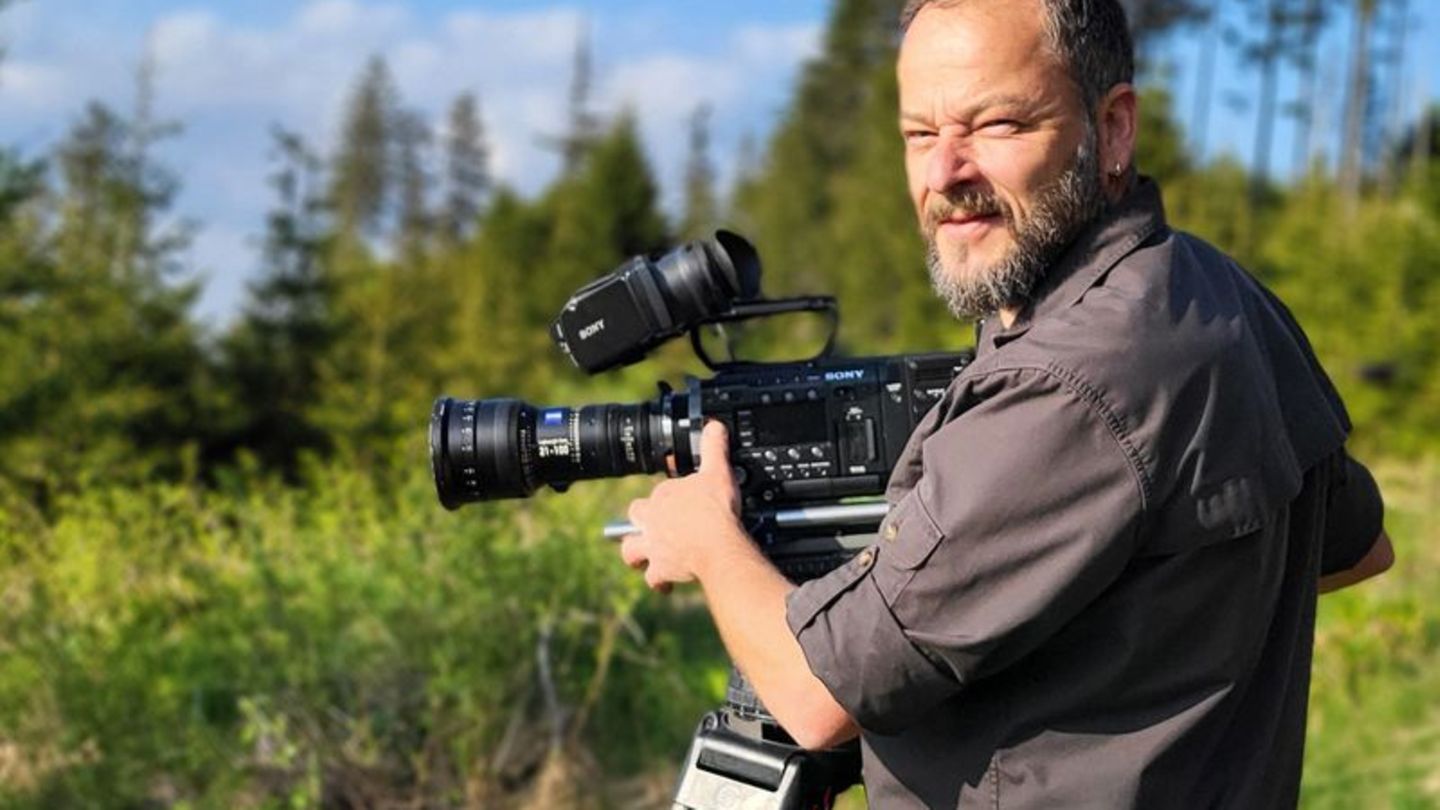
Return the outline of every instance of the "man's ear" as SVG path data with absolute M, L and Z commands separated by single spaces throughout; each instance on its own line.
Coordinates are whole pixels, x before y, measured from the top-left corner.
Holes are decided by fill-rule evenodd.
M 1108 176 L 1113 175 L 1117 166 L 1127 175 L 1134 167 L 1134 162 L 1138 117 L 1138 99 L 1134 86 L 1129 83 L 1121 83 L 1112 87 L 1099 102 L 1097 111 L 1099 149 L 1102 171 Z

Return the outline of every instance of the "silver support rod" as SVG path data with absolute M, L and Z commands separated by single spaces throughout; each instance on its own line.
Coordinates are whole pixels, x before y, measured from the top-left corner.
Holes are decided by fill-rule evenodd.
M 783 528 L 804 528 L 873 523 L 883 520 L 888 512 L 889 506 L 884 500 L 858 503 L 781 509 L 761 514 L 761 518 Z M 603 532 L 606 539 L 617 540 L 628 534 L 635 532 L 635 527 L 627 521 L 613 521 L 605 525 Z

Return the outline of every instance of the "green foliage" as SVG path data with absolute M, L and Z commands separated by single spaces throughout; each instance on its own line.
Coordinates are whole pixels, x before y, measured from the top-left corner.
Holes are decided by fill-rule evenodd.
M 171 284 L 177 250 L 185 244 L 185 231 L 160 225 L 174 191 L 174 181 L 149 157 L 150 146 L 165 131 L 143 116 L 127 119 L 98 104 L 90 105 L 57 151 L 58 185 L 44 176 L 39 165 L 21 163 L 12 156 L 0 162 L 4 204 L 0 225 L 0 349 L 7 361 L 0 370 L 0 478 L 25 488 L 42 505 L 58 490 L 93 477 L 130 480 L 158 472 L 183 472 L 185 445 L 192 440 L 204 363 L 187 310 L 197 291 L 193 286 Z
M 331 155 L 277 130 L 273 209 L 265 225 L 262 271 L 236 324 L 207 338 L 186 316 L 195 290 L 174 282 L 186 229 L 169 224 L 176 183 L 152 154 L 173 128 L 151 120 L 146 87 L 130 117 L 94 104 L 45 161 L 0 152 L 0 471 L 0 806 L 56 807 L 560 806 L 553 784 L 604 782 L 600 798 L 619 808 L 641 805 L 614 775 L 669 779 L 698 716 L 723 694 L 724 657 L 699 601 L 652 599 L 595 533 L 647 482 L 592 483 L 567 494 L 446 513 L 436 507 L 420 442 L 433 396 L 515 396 L 538 402 L 636 401 L 696 366 L 683 345 L 666 346 L 649 364 L 585 381 L 553 349 L 546 327 L 573 290 L 634 254 L 659 251 L 720 221 L 702 117 L 695 117 L 685 216 L 672 233 L 632 114 L 621 111 L 607 127 L 589 110 L 590 52 L 578 47 L 561 177 L 534 200 L 492 185 L 478 103 L 457 98 L 446 129 L 444 195 L 431 207 L 428 123 L 407 109 L 378 58 L 362 72 Z M 1425 806 L 1437 802 L 1439 629 L 1429 598 L 1439 566 L 1430 526 L 1440 512 L 1434 415 L 1440 407 L 1440 285 L 1430 267 L 1440 251 L 1440 163 L 1425 160 L 1434 128 L 1417 128 L 1403 183 L 1349 201 L 1322 172 L 1285 187 L 1263 188 L 1233 160 L 1200 167 L 1188 158 L 1166 88 L 1143 89 L 1137 166 L 1162 182 L 1172 222 L 1219 245 L 1282 294 L 1350 404 L 1360 451 L 1391 459 L 1380 466 L 1403 571 L 1322 602 L 1304 804 L 1320 808 L 1364 805 Z M 833 293 L 843 306 L 842 351 L 861 354 L 953 348 L 971 340 L 930 291 L 895 126 L 893 0 L 838 0 L 819 56 L 804 68 L 795 100 L 759 161 L 748 162 L 728 219 L 760 246 L 769 294 Z M 1143 3 L 1148 35 L 1187 21 L 1191 3 Z M 805 330 L 779 325 L 768 342 L 795 345 Z
M 266 467 L 293 473 L 301 453 L 329 449 L 329 438 L 314 418 L 313 410 L 322 393 L 319 374 L 342 334 L 337 311 L 337 281 L 326 260 L 334 240 L 327 231 L 324 201 L 320 192 L 320 160 L 297 134 L 275 130 L 277 168 L 270 180 L 279 200 L 267 219 L 263 275 L 250 287 L 250 298 L 239 322 L 222 338 L 219 374 L 226 399 L 219 405 L 208 461 L 227 464 L 240 449 L 256 455 Z
M 1433 460 L 1422 464 L 1381 463 L 1375 470 L 1387 500 L 1386 524 L 1396 546 L 1397 566 L 1382 578 L 1321 599 L 1317 625 L 1302 806 L 1319 810 L 1364 807 L 1422 808 L 1440 805 L 1440 709 L 1433 697 L 1440 692 L 1440 619 L 1432 600 L 1440 585 L 1440 540 L 1434 518 L 1440 510 L 1440 469 Z
M 0 576 L 0 725 L 16 777 L 0 784 L 0 800 L 31 806 L 133 806 L 148 799 L 199 807 L 233 807 L 241 789 L 313 803 L 346 801 L 355 807 L 402 800 L 456 806 L 537 765 L 553 721 L 567 738 L 623 731 L 619 762 L 634 768 L 656 755 L 675 756 L 708 694 L 691 691 L 708 676 L 672 657 L 694 648 L 694 639 L 677 639 L 653 610 L 634 612 L 644 589 L 596 535 L 623 490 L 610 486 L 517 506 L 475 508 L 457 517 L 436 508 L 427 474 L 418 467 L 391 481 L 337 464 L 309 468 L 303 488 L 285 486 L 254 471 L 236 470 L 218 491 L 168 484 L 92 490 L 63 499 L 61 519 L 35 533 L 8 519 L 0 523 L 0 554 L 8 561 Z M 536 663 L 544 654 L 562 716 L 547 715 Z M 508 736 L 543 743 L 536 749 L 500 743 Z

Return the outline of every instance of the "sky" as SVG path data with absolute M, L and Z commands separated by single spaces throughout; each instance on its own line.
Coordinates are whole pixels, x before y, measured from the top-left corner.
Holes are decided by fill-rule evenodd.
M 259 263 L 258 244 L 272 193 L 267 185 L 273 124 L 296 130 L 325 150 L 334 145 L 342 109 L 366 60 L 375 53 L 386 57 L 404 103 L 439 123 L 456 95 L 477 93 L 490 142 L 494 174 L 523 193 L 534 193 L 554 178 L 559 162 L 543 139 L 564 133 L 566 104 L 577 37 L 587 34 L 593 47 L 595 108 L 604 114 L 628 106 L 638 113 L 650 159 L 674 208 L 687 149 L 686 121 L 700 103 L 712 106 L 713 156 L 723 180 L 733 175 L 739 144 L 748 136 L 762 140 L 787 102 L 796 68 L 818 50 L 827 3 L 820 0 L 730 0 L 724 4 L 594 0 L 579 3 L 350 0 L 187 2 L 180 0 L 23 0 L 0 14 L 0 39 L 8 48 L 0 74 L 0 143 L 37 156 L 62 137 L 92 97 L 125 111 L 133 104 L 136 72 L 148 47 L 155 66 L 158 114 L 183 124 L 183 133 L 157 147 L 156 156 L 184 183 L 174 209 L 199 224 L 188 264 L 203 268 L 204 291 L 196 312 L 201 322 L 221 322 L 235 315 Z
M 341 111 L 367 58 L 378 53 L 387 59 L 404 103 L 439 123 L 452 99 L 466 91 L 479 95 L 497 177 L 524 193 L 534 193 L 554 178 L 559 162 L 542 141 L 562 132 L 576 38 L 588 35 L 595 56 L 595 108 L 604 114 L 628 106 L 635 111 L 668 208 L 677 209 L 687 141 L 685 121 L 700 103 L 712 106 L 713 154 L 723 184 L 733 177 L 739 146 L 747 137 L 762 145 L 788 102 L 799 65 L 819 51 L 829 0 L 583 0 L 563 4 L 541 0 L 245 0 L 19 0 L 0 14 L 0 41 L 8 51 L 0 70 L 0 143 L 36 157 L 62 136 L 91 98 L 124 110 L 133 104 L 136 71 L 147 50 L 155 64 L 158 114 L 183 124 L 183 133 L 158 147 L 156 157 L 183 181 L 174 211 L 199 225 L 186 265 L 200 268 L 204 291 L 195 315 L 203 323 L 222 324 L 237 313 L 259 264 L 258 245 L 271 195 L 268 184 L 271 126 L 284 125 L 326 151 L 334 145 Z M 1440 3 L 1414 1 L 1410 59 L 1415 69 L 1406 97 L 1440 95 L 1440 50 L 1421 45 L 1434 39 Z M 1207 155 L 1250 154 L 1254 128 L 1245 111 L 1218 103 L 1203 143 Z M 1191 115 L 1199 50 L 1191 40 L 1165 47 L 1180 118 Z M 1253 82 L 1253 70 L 1222 54 L 1213 76 L 1221 94 Z M 1328 84 L 1339 87 L 1345 44 L 1343 29 L 1326 44 Z M 1283 174 L 1290 169 L 1290 128 L 1283 125 L 1276 135 L 1274 167 Z M 1331 128 L 1338 129 L 1338 92 L 1329 94 Z

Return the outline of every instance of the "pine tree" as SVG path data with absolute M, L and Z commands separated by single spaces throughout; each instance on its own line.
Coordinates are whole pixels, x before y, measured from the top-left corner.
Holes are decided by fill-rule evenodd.
M 1352 213 L 1359 197 L 1361 181 L 1366 162 L 1364 128 L 1369 105 L 1369 95 L 1371 79 L 1371 61 L 1370 38 L 1379 0 L 1354 0 L 1354 15 L 1348 84 L 1346 100 L 1339 178 L 1342 193 Z
M 3 63 L 6 53 L 6 47 L 4 42 L 0 40 L 0 63 Z M 0 12 L 3 12 L 10 4 L 12 0 L 0 0 Z
M 0 351 L 7 359 L 0 386 L 0 477 L 22 484 L 41 503 L 54 491 L 84 484 L 85 476 L 103 474 L 110 480 L 182 471 L 184 446 L 197 438 L 197 387 L 203 364 L 195 332 L 186 315 L 198 288 L 173 280 L 188 232 L 183 226 L 165 226 L 164 218 L 177 185 L 151 154 L 156 141 L 175 130 L 155 123 L 147 95 L 149 78 L 142 70 L 140 99 L 132 118 L 92 102 L 54 152 L 58 183 L 44 194 L 34 167 L 8 169 L 5 252 L 19 257 L 5 272 L 5 323 L 0 332 Z
M 338 230 L 342 237 L 352 240 L 378 236 L 383 225 L 387 205 L 394 186 L 391 156 L 398 100 L 388 67 L 382 58 L 375 56 L 367 64 L 347 105 L 340 144 L 333 162 L 332 205 L 336 213 Z
M 665 248 L 669 229 L 658 211 L 658 187 L 641 146 L 634 115 L 622 112 L 609 132 L 594 143 L 575 176 L 560 181 L 549 193 L 546 205 L 553 214 L 555 226 L 548 248 L 545 272 L 530 285 L 535 294 L 532 322 L 543 323 L 554 317 L 570 294 L 590 280 L 615 268 L 623 258 Z
M 420 261 L 433 230 L 434 218 L 429 206 L 428 195 L 431 182 L 431 173 L 427 165 L 432 136 L 427 123 L 417 111 L 404 110 L 396 112 L 393 124 L 394 136 L 394 160 L 398 193 L 398 203 L 395 230 L 396 254 L 404 264 L 414 264 Z
M 916 216 L 907 192 L 904 165 L 903 144 L 894 126 L 898 99 L 893 73 L 878 66 L 870 77 L 870 97 L 856 124 L 857 143 L 852 159 L 838 171 L 834 184 L 834 204 L 817 245 L 827 276 L 824 291 L 835 293 L 841 308 L 841 351 L 850 354 L 870 354 L 895 351 L 936 349 L 963 345 L 969 341 L 969 331 L 951 317 L 930 288 Z
M 447 238 L 452 242 L 458 242 L 470 234 L 481 211 L 486 197 L 490 190 L 489 151 L 476 97 L 469 92 L 458 97 L 450 108 L 446 138 L 446 169 L 447 192 L 442 217 L 442 227 Z
M 1202 21 L 1207 19 L 1207 9 L 1201 0 L 1121 0 L 1121 5 L 1125 10 L 1137 56 L 1142 63 L 1146 61 L 1151 49 L 1168 33 L 1178 27 Z
M 719 213 L 715 190 L 715 171 L 709 155 L 710 139 L 709 123 L 712 111 L 708 105 L 701 105 L 694 110 L 689 121 L 689 147 L 684 176 L 684 205 L 679 237 L 686 239 L 700 238 L 712 233 L 718 224 Z
M 751 234 L 766 264 L 767 284 L 771 293 L 816 292 L 825 287 L 826 265 L 822 257 L 824 224 L 835 202 L 830 185 L 838 170 L 850 162 L 859 136 L 854 122 L 861 119 L 868 95 L 875 89 L 871 78 L 876 70 L 893 69 L 896 48 L 895 23 L 902 3 L 898 0 L 838 0 L 828 24 L 823 52 L 803 68 L 795 101 L 772 137 L 763 171 L 736 191 L 737 220 L 744 233 Z
M 579 170 L 587 153 L 600 135 L 601 127 L 599 120 L 590 108 L 593 77 L 592 57 L 587 33 L 582 30 L 576 40 L 567 108 L 567 131 L 561 136 L 544 139 L 545 144 L 555 149 L 560 153 L 562 161 L 562 174 L 568 176 Z
M 0 40 L 0 63 L 3 63 L 6 53 L 5 43 Z M 10 0 L 0 0 L 0 12 L 3 12 L 10 3 Z
M 539 397 L 553 401 L 554 393 L 548 389 L 551 372 L 560 367 L 548 337 L 548 326 L 562 304 L 560 285 L 548 284 L 549 263 L 546 259 L 554 227 L 554 200 L 531 203 L 501 186 L 483 214 L 475 238 L 453 257 L 446 283 L 454 304 L 444 338 L 447 351 L 445 389 L 461 395 L 478 396 L 504 391 L 507 395 Z
M 273 132 L 275 170 L 269 181 L 276 195 L 276 207 L 268 214 L 261 276 L 252 286 L 240 321 L 222 343 L 222 376 L 230 395 L 224 429 L 211 449 L 212 460 L 226 460 L 240 447 L 252 452 L 267 466 L 293 473 L 300 454 L 329 449 L 329 437 L 313 419 L 312 408 L 322 395 L 320 369 L 342 335 L 335 308 L 336 285 L 325 264 L 329 238 L 321 174 L 323 162 L 296 133 L 277 128 Z

